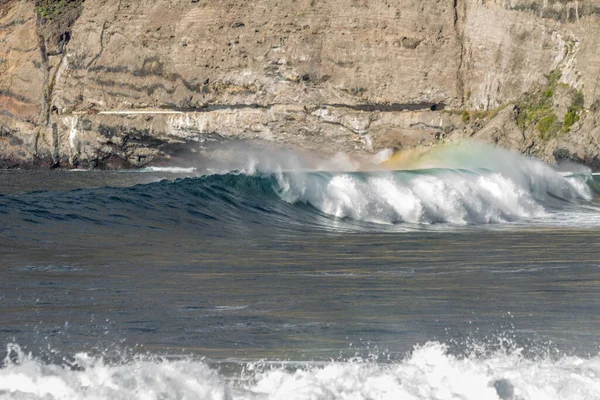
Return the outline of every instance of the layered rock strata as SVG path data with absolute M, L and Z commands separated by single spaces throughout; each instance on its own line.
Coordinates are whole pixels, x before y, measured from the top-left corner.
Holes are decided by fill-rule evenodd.
M 265 140 L 327 152 L 374 152 L 383 148 L 401 148 L 469 138 L 493 142 L 552 162 L 566 158 L 599 168 L 600 55 L 597 51 L 600 34 L 600 1 L 432 0 L 417 2 L 402 0 L 255 1 L 169 0 L 87 0 L 81 4 L 76 21 L 52 36 L 48 26 L 61 17 L 40 15 L 40 7 L 30 0 L 2 0 L 0 10 L 0 167 L 46 166 L 128 168 L 176 159 L 181 155 L 201 151 L 206 143 L 230 139 Z

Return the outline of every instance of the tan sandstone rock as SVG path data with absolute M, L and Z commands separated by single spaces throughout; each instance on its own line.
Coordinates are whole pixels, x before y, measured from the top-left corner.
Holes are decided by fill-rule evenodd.
M 205 142 L 232 139 L 263 140 L 328 152 L 374 152 L 381 149 L 433 145 L 440 141 L 471 137 L 495 143 L 546 159 L 572 158 L 594 166 L 598 156 L 597 110 L 592 107 L 599 98 L 600 55 L 597 51 L 600 34 L 600 1 L 508 0 L 333 0 L 223 1 L 201 0 L 85 0 L 80 15 L 61 42 L 51 36 L 29 0 L 5 0 L 0 2 L 0 155 L 6 166 L 42 163 L 49 165 L 89 165 L 99 167 L 132 167 L 170 158 L 179 152 L 200 150 Z M 579 122 L 555 137 L 542 139 L 535 122 L 520 127 L 513 103 L 546 85 L 551 71 L 560 71 L 560 87 L 567 88 L 563 100 L 556 90 L 556 118 L 564 118 L 574 91 L 582 92 L 585 108 L 578 112 Z M 502 109 L 477 116 L 474 112 Z

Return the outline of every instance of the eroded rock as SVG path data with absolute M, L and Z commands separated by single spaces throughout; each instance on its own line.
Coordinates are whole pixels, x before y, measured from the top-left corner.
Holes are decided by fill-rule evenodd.
M 553 161 L 566 155 L 595 167 L 599 152 L 595 105 L 598 98 L 600 16 L 582 2 L 518 2 L 461 0 L 453 2 L 386 0 L 359 2 L 350 0 L 261 2 L 215 2 L 110 0 L 82 2 L 61 41 L 47 33 L 31 0 L 4 0 L 0 5 L 0 154 L 4 166 L 33 165 L 82 165 L 116 167 L 137 167 L 176 156 L 173 149 L 209 141 L 231 139 L 259 139 L 328 152 L 373 152 L 385 147 L 395 148 L 433 145 L 441 141 L 474 137 Z M 557 122 L 550 135 L 539 130 L 540 120 L 520 121 L 514 104 L 544 86 L 554 71 L 560 71 L 559 90 L 552 92 Z M 574 123 L 562 129 L 574 93 L 581 93 L 585 105 L 570 115 Z

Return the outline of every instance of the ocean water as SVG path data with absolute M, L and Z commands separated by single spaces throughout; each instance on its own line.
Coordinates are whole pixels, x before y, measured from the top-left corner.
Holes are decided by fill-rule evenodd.
M 476 144 L 446 146 L 423 153 L 380 154 L 368 160 L 341 155 L 325 158 L 301 152 L 241 144 L 213 149 L 185 167 L 156 167 L 135 171 L 0 171 L 0 399 L 600 399 L 600 200 L 600 177 L 579 166 L 552 167 L 508 151 Z

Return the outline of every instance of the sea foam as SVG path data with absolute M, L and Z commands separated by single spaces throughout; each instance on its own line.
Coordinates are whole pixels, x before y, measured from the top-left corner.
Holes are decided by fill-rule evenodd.
M 292 203 L 301 202 L 309 204 L 327 214 L 340 218 L 349 218 L 362 221 L 391 224 L 400 222 L 421 223 L 485 224 L 545 215 L 544 207 L 524 188 L 517 186 L 514 182 L 498 173 L 475 173 L 450 170 L 403 172 L 383 172 L 362 174 L 346 173 L 335 174 L 325 173 L 295 174 L 280 175 L 278 179 L 280 188 L 278 192 L 283 199 Z
M 215 366 L 201 360 L 135 360 L 123 363 L 111 364 L 82 353 L 62 365 L 46 364 L 23 353 L 19 346 L 9 345 L 9 355 L 0 371 L 0 398 L 13 399 L 277 399 L 387 399 L 538 400 L 600 399 L 600 357 L 585 358 L 569 357 L 527 359 L 517 350 L 509 353 L 502 351 L 485 356 L 457 357 L 449 354 L 446 345 L 438 342 L 429 342 L 422 346 L 418 346 L 404 360 L 393 363 L 377 363 L 367 360 L 334 361 L 321 363 L 242 363 L 240 372 L 224 374 L 218 372 Z
M 448 223 L 461 225 L 470 224 L 483 224 L 547 218 L 555 208 L 561 208 L 572 203 L 587 203 L 594 198 L 589 183 L 594 180 L 588 169 L 580 167 L 577 174 L 566 173 L 537 160 L 493 146 L 477 143 L 461 143 L 417 151 L 413 150 L 394 154 L 386 153 L 387 161 L 382 161 L 382 153 L 369 158 L 354 159 L 340 155 L 327 159 L 308 157 L 305 153 L 257 151 L 220 153 L 223 157 L 233 159 L 238 168 L 234 172 L 250 176 L 276 177 L 275 190 L 282 199 L 290 203 L 306 203 L 333 217 L 383 224 L 409 223 L 416 224 Z M 229 170 L 220 172 L 220 174 L 233 172 Z

